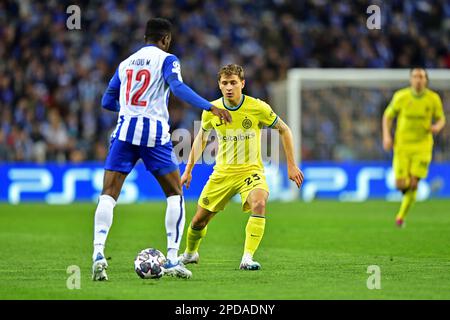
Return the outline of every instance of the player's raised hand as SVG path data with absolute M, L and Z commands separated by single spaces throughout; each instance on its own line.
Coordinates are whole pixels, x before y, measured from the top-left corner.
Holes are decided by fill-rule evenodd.
M 219 117 L 219 119 L 224 120 L 225 123 L 231 123 L 232 119 L 231 115 L 228 110 L 217 108 L 216 106 L 212 106 L 210 111 L 215 115 Z
M 389 151 L 391 150 L 393 145 L 392 138 L 389 136 L 384 136 L 383 139 L 383 148 L 385 151 Z
M 288 175 L 289 179 L 295 182 L 298 188 L 302 185 L 304 178 L 303 172 L 295 165 L 288 165 Z
M 181 177 L 181 185 L 183 185 L 183 183 L 186 187 L 186 189 L 189 189 L 192 178 L 192 174 L 190 172 L 186 171 L 185 171 Z

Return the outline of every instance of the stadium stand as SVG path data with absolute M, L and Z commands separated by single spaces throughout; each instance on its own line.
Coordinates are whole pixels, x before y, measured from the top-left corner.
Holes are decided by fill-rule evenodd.
M 207 99 L 215 99 L 219 93 L 216 82 L 216 73 L 220 65 L 232 62 L 245 66 L 247 82 L 246 93 L 270 101 L 268 83 L 285 79 L 287 70 L 294 67 L 339 68 L 407 68 L 413 65 L 422 65 L 428 68 L 450 68 L 450 1 L 403 0 L 384 1 L 381 8 L 383 24 L 390 27 L 374 33 L 366 28 L 366 1 L 278 0 L 243 0 L 191 1 L 187 0 L 129 1 L 76 1 L 81 9 L 81 30 L 66 29 L 67 7 L 73 1 L 4 1 L 0 2 L 0 126 L 0 161 L 67 161 L 104 160 L 109 143 L 109 134 L 116 124 L 117 114 L 100 109 L 101 96 L 118 63 L 131 51 L 136 50 L 142 45 L 145 23 L 149 17 L 162 16 L 170 19 L 175 25 L 175 37 L 171 51 L 181 59 L 184 80 Z M 379 118 L 392 92 L 366 91 L 359 98 L 367 100 L 366 109 L 343 112 L 339 107 L 350 93 L 343 90 L 324 90 L 306 98 L 303 126 L 304 136 L 303 158 L 318 160 L 386 159 L 379 138 Z M 193 121 L 200 118 L 200 113 L 172 97 L 170 107 L 172 127 L 192 129 Z M 450 130 L 445 130 L 436 143 L 436 161 L 449 160 Z M 450 92 L 443 95 L 445 113 L 450 111 Z M 348 115 L 358 118 L 358 125 L 347 120 Z M 330 104 L 326 113 L 322 112 L 324 104 Z M 354 141 L 361 141 L 356 148 Z

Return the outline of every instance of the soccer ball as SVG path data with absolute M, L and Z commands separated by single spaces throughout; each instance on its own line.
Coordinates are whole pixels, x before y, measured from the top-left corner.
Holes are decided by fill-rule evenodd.
M 136 257 L 134 262 L 135 270 L 139 277 L 143 279 L 156 279 L 162 277 L 163 273 L 163 266 L 166 261 L 165 257 L 159 250 L 152 248 L 147 248 L 138 253 Z

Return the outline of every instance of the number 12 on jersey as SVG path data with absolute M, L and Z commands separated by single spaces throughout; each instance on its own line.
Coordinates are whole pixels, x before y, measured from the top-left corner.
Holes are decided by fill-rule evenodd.
M 133 80 L 133 69 L 127 69 L 126 72 L 127 76 L 126 97 L 126 104 L 128 105 L 130 104 L 134 106 L 147 107 L 147 101 L 143 101 L 139 100 L 142 94 L 146 91 L 149 86 L 150 82 L 150 71 L 146 69 L 142 69 L 137 72 L 135 80 L 141 82 L 143 82 L 141 87 L 132 95 L 131 99 L 131 103 L 129 103 L 131 85 Z

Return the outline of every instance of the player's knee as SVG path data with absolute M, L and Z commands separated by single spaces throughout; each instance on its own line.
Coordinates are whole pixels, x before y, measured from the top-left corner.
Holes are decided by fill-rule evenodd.
M 253 213 L 262 214 L 266 213 L 265 212 L 266 202 L 264 199 L 257 199 L 259 200 L 254 200 L 251 204 L 251 209 Z
M 194 217 L 191 223 L 191 227 L 196 230 L 201 230 L 205 228 L 207 224 L 207 219 L 203 219 L 194 216 Z
M 196 214 L 193 218 L 191 222 L 191 226 L 194 227 L 192 228 L 198 230 L 203 229 L 206 224 L 206 219 L 200 215 Z
M 416 189 L 417 191 L 418 185 L 418 181 L 414 179 L 412 181 L 411 179 L 410 189 L 415 191 Z
M 405 180 L 401 179 L 403 180 L 396 180 L 396 187 L 398 190 L 402 190 L 406 189 L 406 184 Z
M 165 191 L 167 196 L 182 195 L 182 188 L 180 184 L 176 183 L 173 183 L 165 189 L 167 190 Z

